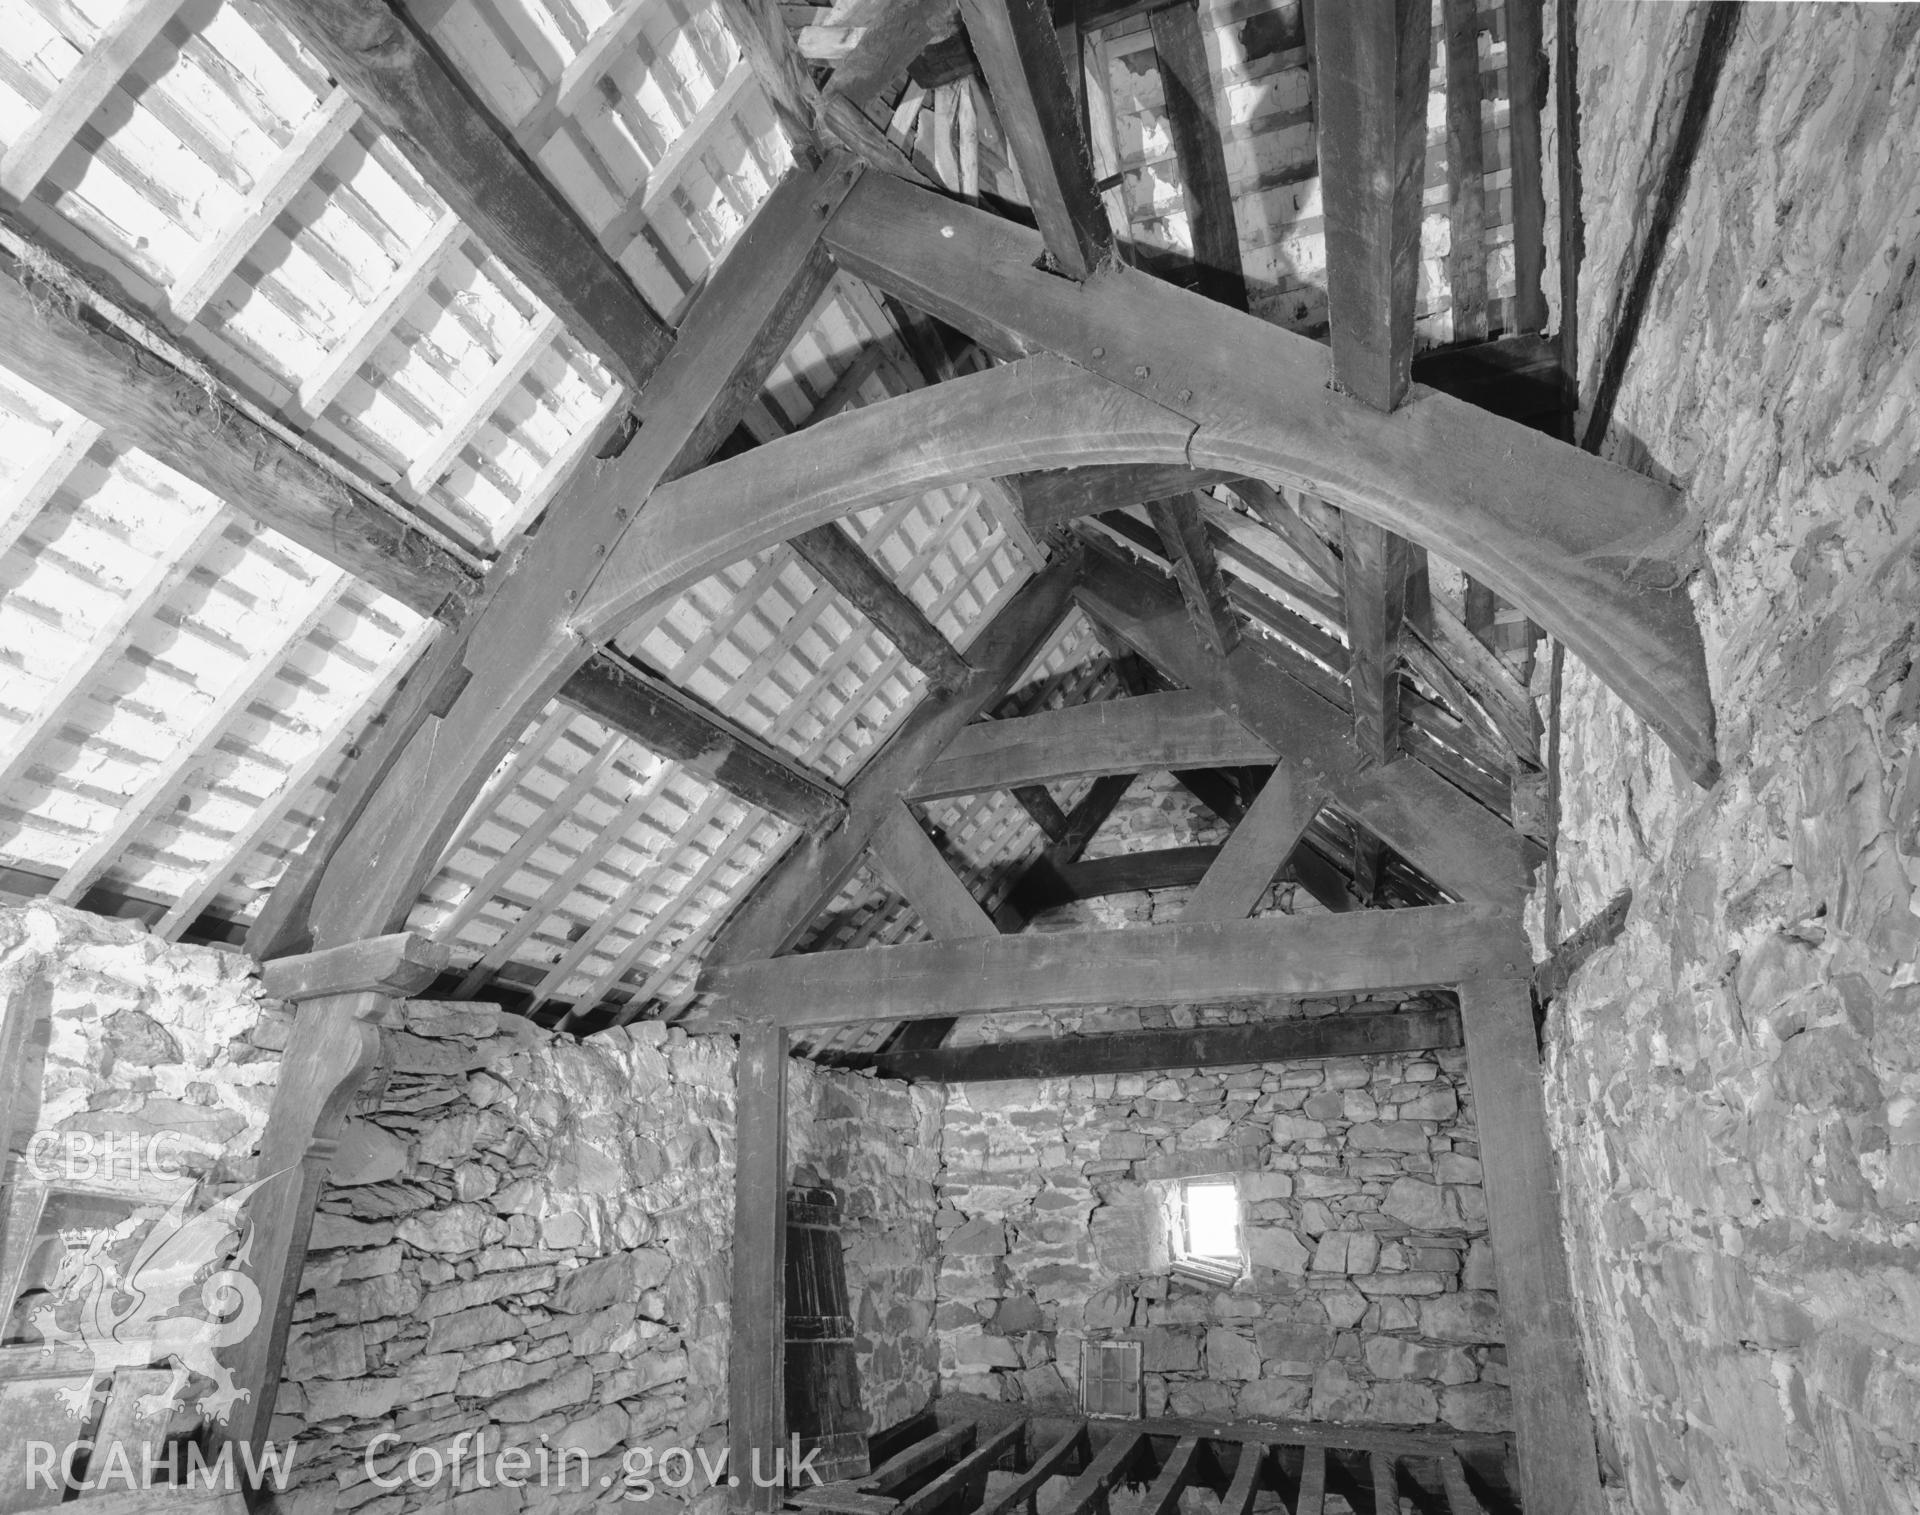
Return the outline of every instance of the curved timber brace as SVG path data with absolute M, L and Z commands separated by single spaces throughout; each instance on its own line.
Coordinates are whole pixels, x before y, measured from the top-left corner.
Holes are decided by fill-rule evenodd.
M 248 1203 L 251 1267 L 260 1288 L 260 1319 L 243 1340 L 221 1354 L 243 1396 L 227 1422 L 213 1429 L 219 1441 L 253 1449 L 243 1465 L 257 1467 L 274 1411 L 293 1305 L 297 1297 L 316 1205 L 331 1166 L 345 1114 L 379 1055 L 378 1027 L 397 1000 L 427 987 L 448 964 L 451 949 L 404 933 L 265 964 L 261 984 L 268 997 L 293 1003 L 294 1019 L 256 1165 L 256 1178 L 267 1180 Z

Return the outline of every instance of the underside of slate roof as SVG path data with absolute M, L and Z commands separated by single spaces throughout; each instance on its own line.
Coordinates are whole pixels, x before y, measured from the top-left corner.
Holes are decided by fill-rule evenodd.
M 584 460 L 618 447 L 631 394 L 598 339 L 547 304 L 432 187 L 416 156 L 259 0 L 5 0 L 0 5 L 0 206 L 9 256 L 61 287 L 87 286 L 124 333 L 428 553 L 464 595 L 534 527 Z M 356 756 L 460 608 L 437 587 L 397 595 L 339 564 L 340 528 L 303 543 L 165 464 L 106 417 L 64 403 L 0 361 L 0 888 L 147 919 L 161 935 L 236 943 L 321 822 Z M 669 0 L 417 0 L 404 25 L 565 203 L 667 327 L 679 323 L 778 182 L 816 149 L 772 70 L 826 80 L 861 44 L 861 14 L 790 8 L 773 43 L 737 9 Z M 588 711 L 565 690 L 529 721 L 440 852 L 407 921 L 452 948 L 447 988 L 581 1028 L 685 1007 L 712 939 L 805 829 Z M 846 791 L 938 680 L 795 542 L 742 557 L 616 632 L 607 653 L 763 744 L 830 795 Z M 1539 294 L 1518 271 L 1506 8 L 1435 12 L 1416 304 L 1421 349 L 1506 334 L 1500 372 L 1526 368 Z M 1309 41 L 1295 0 L 1208 1 L 1196 14 L 1214 92 L 1244 305 L 1264 320 L 1324 338 L 1328 283 Z M 1533 628 L 1434 556 L 1426 577 L 1450 635 L 1412 643 L 1399 673 L 1399 742 L 1482 807 L 1531 828 L 1538 746 L 1512 719 L 1533 666 Z M 1175 282 L 1206 287 L 1221 227 L 1200 224 L 1198 170 L 1167 90 L 1177 53 L 1146 8 L 1085 18 L 1081 77 L 1096 173 L 1128 260 Z M 1193 497 L 1231 618 L 1265 659 L 1351 713 L 1338 513 L 1300 490 L 1218 484 Z M 835 525 L 960 656 L 1072 534 L 1026 518 L 1010 490 L 986 480 L 906 495 Z M 736 452 L 994 359 L 844 271 L 827 283 L 722 451 Z M 868 125 L 945 191 L 1023 217 L 1028 198 L 991 93 L 963 64 L 888 80 Z M 1079 778 L 1024 797 L 1003 791 L 927 802 L 922 819 L 985 908 L 1005 912 L 1066 866 L 1049 831 L 1101 782 Z M 1003 717 L 1174 686 L 1076 612 L 988 713 Z M 880 872 L 862 866 L 803 935 L 802 951 L 916 940 L 925 927 Z M 1332 888 L 1403 904 L 1442 896 L 1329 808 L 1307 839 Z M 1170 576 L 1182 570 L 1145 504 L 1126 504 L 1071 527 L 1088 549 Z M 1250 801 L 1258 775 L 1198 775 L 1228 814 Z M 1459 636 L 1484 648 L 1461 677 Z

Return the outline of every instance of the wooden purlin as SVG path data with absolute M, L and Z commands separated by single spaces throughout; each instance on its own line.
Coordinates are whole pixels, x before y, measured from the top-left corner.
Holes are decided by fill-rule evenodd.
M 560 698 L 747 801 L 802 828 L 829 827 L 844 811 L 844 803 L 832 787 L 785 754 L 718 713 L 708 711 L 671 684 L 622 659 L 602 652 L 588 662 L 561 687 Z
M 0 211 L 0 312 L 10 336 L 5 365 L 97 424 L 107 437 L 140 449 L 250 516 L 427 615 L 458 621 L 476 587 L 473 572 L 413 525 L 347 486 L 315 457 L 259 420 L 234 397 L 136 339 L 116 321 L 117 311 L 66 270 L 8 214 Z M 39 274 L 57 271 L 56 300 L 38 298 Z

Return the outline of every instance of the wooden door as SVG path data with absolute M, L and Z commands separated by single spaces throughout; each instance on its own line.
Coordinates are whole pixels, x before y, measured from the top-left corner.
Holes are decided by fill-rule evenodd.
M 821 1451 L 810 1465 L 824 1483 L 865 1475 L 869 1470 L 866 1434 L 869 1424 L 862 1404 L 842 1246 L 839 1199 L 828 1189 L 792 1189 L 788 1197 L 786 1285 L 786 1410 L 790 1434 L 797 1436 L 800 1459 L 817 1446 Z

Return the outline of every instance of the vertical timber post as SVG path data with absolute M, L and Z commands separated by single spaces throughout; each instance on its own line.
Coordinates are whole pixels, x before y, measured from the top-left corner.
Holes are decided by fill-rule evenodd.
M 1458 989 L 1511 1380 L 1523 1508 L 1563 1515 L 1603 1515 L 1594 1429 L 1587 1396 L 1547 1129 L 1541 1073 L 1528 977 L 1509 975 L 1468 979 Z
M 747 1025 L 741 1031 L 736 1080 L 736 1156 L 729 1371 L 730 1465 L 739 1481 L 731 1489 L 731 1506 L 736 1511 L 766 1512 L 781 1509 L 784 1491 L 772 1477 L 774 1465 L 785 1449 L 785 1282 L 787 1155 L 786 1138 L 788 1030 L 778 1025 Z

